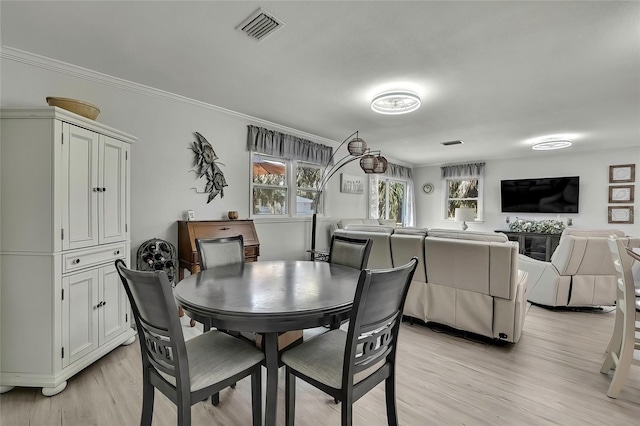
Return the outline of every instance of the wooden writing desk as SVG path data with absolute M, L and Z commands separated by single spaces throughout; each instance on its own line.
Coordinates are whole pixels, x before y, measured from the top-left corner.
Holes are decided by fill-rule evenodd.
M 244 243 L 245 262 L 253 262 L 258 260 L 260 243 L 252 220 L 211 220 L 207 221 L 178 221 L 178 254 L 179 280 L 184 279 L 184 269 L 190 270 L 191 275 L 200 271 L 200 265 L 195 240 L 199 238 L 218 238 L 242 235 Z

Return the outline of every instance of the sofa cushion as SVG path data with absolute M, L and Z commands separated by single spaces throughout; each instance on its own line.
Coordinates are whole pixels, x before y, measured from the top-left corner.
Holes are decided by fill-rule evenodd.
M 381 219 L 359 218 L 347 218 L 339 220 L 336 224 L 336 229 L 344 229 L 350 225 L 365 225 L 378 226 L 380 225 L 388 227 L 395 228 L 397 225 L 396 221 L 392 219 Z
M 394 234 L 399 235 L 413 235 L 426 236 L 428 231 L 427 228 L 405 227 L 401 227 L 403 228 L 395 228 L 394 230 Z
M 561 236 L 574 235 L 572 236 L 591 237 L 602 237 L 607 238 L 611 235 L 615 235 L 619 237 L 623 237 L 626 235 L 623 231 L 615 229 L 585 229 L 569 228 L 565 228 Z
M 427 282 L 508 299 L 513 299 L 512 284 L 517 276 L 517 242 L 491 242 L 434 237 L 430 233 L 425 240 L 425 257 Z
M 431 237 L 457 239 L 492 242 L 507 242 L 508 240 L 507 236 L 503 233 L 474 231 L 466 231 L 451 229 L 428 229 L 428 236 Z
M 397 227 L 397 222 L 393 219 L 377 219 L 379 225 L 391 227 L 393 228 Z
M 390 234 L 394 232 L 394 228 L 378 225 L 349 224 L 343 229 L 353 231 L 372 232 L 376 232 Z

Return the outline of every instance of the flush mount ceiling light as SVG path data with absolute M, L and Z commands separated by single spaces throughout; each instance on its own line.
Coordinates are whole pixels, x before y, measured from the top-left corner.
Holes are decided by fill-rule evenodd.
M 542 141 L 534 144 L 532 147 L 533 150 L 553 150 L 566 148 L 572 145 L 571 140 L 567 139 L 552 139 L 550 140 Z
M 416 110 L 421 106 L 421 101 L 418 95 L 412 92 L 404 91 L 395 91 L 378 94 L 371 102 L 371 107 L 373 111 L 383 114 L 405 114 Z

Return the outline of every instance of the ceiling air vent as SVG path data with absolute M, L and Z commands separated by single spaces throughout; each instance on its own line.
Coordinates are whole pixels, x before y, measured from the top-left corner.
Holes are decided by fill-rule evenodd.
M 262 41 L 267 37 L 272 34 L 278 29 L 284 26 L 284 23 L 273 16 L 261 8 L 259 8 L 240 24 L 235 28 L 245 33 L 250 37 L 258 41 Z
M 460 140 L 455 140 L 453 141 L 441 142 L 442 145 L 446 146 L 462 144 L 464 143 Z

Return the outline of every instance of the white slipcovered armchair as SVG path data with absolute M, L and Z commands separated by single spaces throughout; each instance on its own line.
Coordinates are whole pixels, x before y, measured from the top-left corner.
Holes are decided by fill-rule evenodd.
M 528 285 L 527 300 L 533 303 L 553 307 L 589 307 L 614 305 L 616 300 L 615 271 L 606 239 L 612 234 L 620 238 L 626 247 L 635 248 L 640 246 L 640 239 L 625 236 L 623 231 L 612 229 L 588 230 L 566 228 L 562 235 L 558 246 L 551 258 L 550 262 L 539 261 L 519 254 L 519 268 L 528 273 Z

